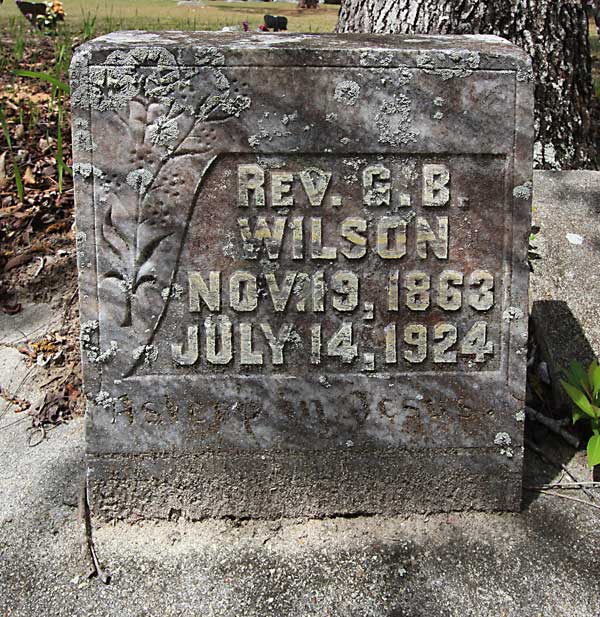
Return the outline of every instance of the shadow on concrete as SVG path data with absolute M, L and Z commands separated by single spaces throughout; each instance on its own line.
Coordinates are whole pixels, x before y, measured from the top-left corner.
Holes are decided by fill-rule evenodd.
M 533 332 L 543 360 L 547 363 L 552 386 L 546 390 L 550 400 L 544 402 L 546 408 L 537 410 L 556 419 L 571 418 L 571 404 L 560 384 L 561 373 L 573 361 L 577 361 L 586 368 L 596 356 L 579 322 L 575 317 L 565 301 L 545 300 L 533 302 L 531 316 Z M 549 459 L 543 462 L 538 454 L 526 447 L 524 461 L 524 486 L 537 486 L 553 481 L 563 465 L 568 466 L 576 451 L 553 433 L 544 427 L 528 420 L 526 424 L 525 438 L 543 451 Z M 580 439 L 580 449 L 584 449 L 591 432 L 586 422 L 579 422 L 571 431 Z M 523 507 L 527 508 L 533 501 L 540 497 L 539 493 L 523 491 Z M 531 383 L 531 375 L 528 375 L 528 383 Z M 577 478 L 584 481 L 590 478 Z
M 545 361 L 547 362 L 552 376 L 555 397 L 564 399 L 563 393 L 558 382 L 560 371 L 568 366 L 571 361 L 578 361 L 586 368 L 595 357 L 594 352 L 579 322 L 573 314 L 566 302 L 554 300 L 534 301 L 532 308 L 531 316 L 536 335 L 536 339 Z

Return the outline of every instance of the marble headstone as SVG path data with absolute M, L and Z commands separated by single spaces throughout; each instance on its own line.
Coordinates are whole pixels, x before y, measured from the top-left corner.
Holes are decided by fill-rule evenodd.
M 87 401 L 88 494 L 92 511 L 101 518 L 238 516 L 259 517 L 520 508 L 527 329 L 527 244 L 531 204 L 532 91 L 530 63 L 523 52 L 500 38 L 125 32 L 111 34 L 77 48 L 72 67 L 73 138 L 75 159 L 83 369 Z

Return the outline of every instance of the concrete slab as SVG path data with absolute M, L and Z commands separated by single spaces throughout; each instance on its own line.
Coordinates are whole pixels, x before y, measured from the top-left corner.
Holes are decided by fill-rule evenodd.
M 53 311 L 49 304 L 29 304 L 24 306 L 22 311 L 16 314 L 12 315 L 0 313 L 0 346 L 15 345 L 21 342 L 41 337 L 53 327 L 60 323 L 60 315 Z
M 534 173 L 533 226 L 539 228 L 532 243 L 538 257 L 532 261 L 533 270 L 530 287 L 530 302 L 533 321 L 539 343 L 548 364 L 558 398 L 564 401 L 562 390 L 558 384 L 559 372 L 573 360 L 578 360 L 586 365 L 594 358 L 600 356 L 600 304 L 597 299 L 600 286 L 600 172 L 588 171 L 571 171 L 565 172 L 545 171 Z

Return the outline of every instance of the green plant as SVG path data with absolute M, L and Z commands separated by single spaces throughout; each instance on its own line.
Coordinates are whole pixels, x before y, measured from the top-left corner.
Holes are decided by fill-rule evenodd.
M 17 70 L 12 72 L 16 76 L 31 78 L 47 82 L 55 88 L 64 92 L 68 94 L 70 91 L 69 85 L 66 83 L 61 81 L 49 73 L 25 70 Z
M 588 419 L 593 433 L 587 444 L 587 452 L 588 464 L 590 468 L 600 464 L 600 367 L 597 361 L 593 360 L 586 371 L 579 362 L 572 362 L 568 369 L 564 371 L 566 379 L 561 379 L 561 384 L 576 407 L 572 412 L 573 423 L 583 419 Z
M 83 34 L 82 36 L 84 41 L 87 41 L 94 37 L 96 32 L 96 26 L 97 16 L 88 12 L 82 11 L 82 24 Z
M 70 92 L 70 88 L 68 84 L 49 73 L 24 70 L 17 70 L 13 72 L 15 76 L 31 78 L 49 83 L 52 87 L 52 101 L 56 105 L 57 121 L 56 148 L 56 156 L 58 175 L 58 189 L 61 193 L 63 189 L 63 181 L 65 173 L 72 174 L 72 170 L 65 161 L 63 143 L 63 126 L 65 119 L 65 98 Z M 59 48 L 60 52 L 57 56 L 55 71 L 57 74 L 61 74 L 61 68 L 65 61 L 65 48 L 64 44 Z
M 19 63 L 23 60 L 25 48 L 25 40 L 22 29 L 19 28 L 16 34 L 13 46 L 12 54 L 16 63 Z

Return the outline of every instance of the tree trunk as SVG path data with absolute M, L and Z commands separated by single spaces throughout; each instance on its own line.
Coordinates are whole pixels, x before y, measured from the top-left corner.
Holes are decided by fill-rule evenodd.
M 361 32 L 417 34 L 495 34 L 510 40 L 527 51 L 532 56 L 535 81 L 535 162 L 538 167 L 549 169 L 598 166 L 598 123 L 592 121 L 597 102 L 592 84 L 590 51 L 586 10 L 583 2 L 565 2 L 554 0 L 492 0 L 485 2 L 478 0 L 343 0 L 337 28 L 337 32 Z

